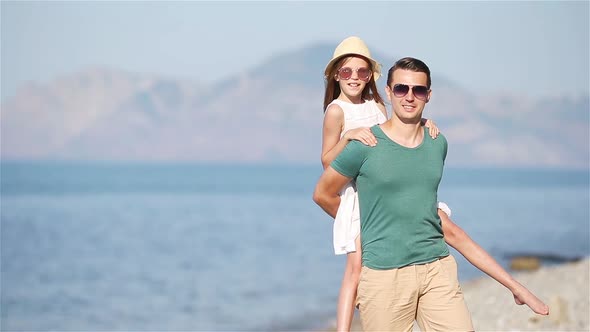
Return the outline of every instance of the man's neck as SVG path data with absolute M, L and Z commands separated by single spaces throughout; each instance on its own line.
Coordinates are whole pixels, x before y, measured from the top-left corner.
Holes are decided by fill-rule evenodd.
M 421 125 L 420 119 L 409 121 L 403 121 L 394 114 L 389 120 L 384 123 L 381 127 L 385 134 L 393 141 L 403 146 L 410 148 L 416 147 L 421 144 L 424 138 L 424 130 Z

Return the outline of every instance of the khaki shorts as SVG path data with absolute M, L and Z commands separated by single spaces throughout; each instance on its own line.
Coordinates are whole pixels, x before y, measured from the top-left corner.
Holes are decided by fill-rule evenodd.
M 474 331 L 470 314 L 466 305 L 457 277 L 457 265 L 455 259 L 450 255 L 430 263 L 418 265 L 412 265 L 396 269 L 384 270 L 375 270 L 362 266 L 357 299 L 363 331 L 412 331 L 415 319 L 422 331 Z

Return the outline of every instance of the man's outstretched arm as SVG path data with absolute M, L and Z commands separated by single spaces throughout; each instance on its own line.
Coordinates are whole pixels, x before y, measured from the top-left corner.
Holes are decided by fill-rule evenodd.
M 520 305 L 526 304 L 536 313 L 542 315 L 549 315 L 549 307 L 524 286 L 515 279 L 486 251 L 468 236 L 468 234 L 451 220 L 445 212 L 439 210 L 438 214 L 441 219 L 445 242 L 455 249 L 467 259 L 471 264 L 497 281 L 512 292 L 516 303 Z
M 335 218 L 340 202 L 340 196 L 339 194 L 344 187 L 351 179 L 339 173 L 330 166 L 324 171 L 317 183 L 313 195 L 313 201 L 317 204 L 329 215 L 333 218 Z

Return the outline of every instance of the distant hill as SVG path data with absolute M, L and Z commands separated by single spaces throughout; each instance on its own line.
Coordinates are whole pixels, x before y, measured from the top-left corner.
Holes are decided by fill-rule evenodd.
M 324 65 L 331 57 L 334 45 L 316 44 L 271 57 L 256 67 L 214 84 L 204 84 L 170 78 L 156 77 L 99 67 L 57 78 L 51 82 L 32 84 L 22 87 L 14 97 L 2 103 L 1 118 L 1 159 L 141 160 L 176 161 L 278 162 L 319 163 L 321 140 Z M 455 166 L 548 167 L 589 168 L 589 96 L 567 96 L 534 100 L 518 95 L 475 96 L 444 77 L 439 77 L 433 69 L 433 99 L 426 108 L 425 117 L 433 118 L 451 144 L 446 164 Z M 395 58 L 376 54 L 383 64 L 386 71 Z M 379 84 L 382 92 L 385 79 L 380 79 Z

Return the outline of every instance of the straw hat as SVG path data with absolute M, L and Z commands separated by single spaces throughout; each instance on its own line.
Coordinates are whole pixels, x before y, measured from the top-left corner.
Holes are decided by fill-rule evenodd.
M 340 59 L 345 56 L 352 55 L 359 55 L 364 57 L 371 62 L 373 75 L 376 81 L 381 75 L 381 65 L 377 61 L 372 58 L 369 50 L 365 43 L 360 38 L 355 36 L 352 36 L 345 39 L 337 46 L 335 50 L 332 58 L 325 68 L 325 78 L 327 79 L 330 74 L 333 65 Z

